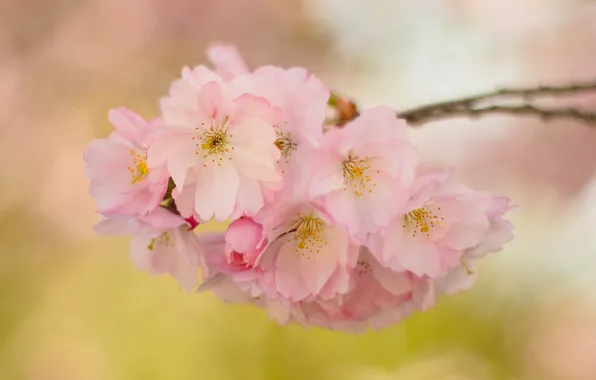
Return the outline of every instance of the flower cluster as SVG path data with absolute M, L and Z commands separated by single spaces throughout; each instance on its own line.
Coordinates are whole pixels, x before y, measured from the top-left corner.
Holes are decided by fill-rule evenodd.
M 469 189 L 455 182 L 450 168 L 425 170 L 407 136 L 407 126 L 390 107 L 376 107 L 359 112 L 352 120 L 338 124 L 330 114 L 330 92 L 322 82 L 304 69 L 267 66 L 250 71 L 232 46 L 211 46 L 207 52 L 216 69 L 201 66 L 184 69 L 160 104 L 160 117 L 148 122 L 126 108 L 113 109 L 108 116 L 116 130 L 106 139 L 93 141 L 83 154 L 92 195 L 103 218 L 95 228 L 101 234 L 131 234 L 131 257 L 138 268 L 151 273 L 167 273 L 177 278 L 184 289 L 210 290 L 228 302 L 247 302 L 266 308 L 279 323 L 291 322 L 352 331 L 388 326 L 414 312 L 432 306 L 437 294 L 455 292 L 469 287 L 474 279 L 474 260 L 498 249 L 513 238 L 512 227 L 503 217 L 512 208 L 508 199 Z M 197 234 L 194 227 L 212 220 L 230 223 L 225 233 Z

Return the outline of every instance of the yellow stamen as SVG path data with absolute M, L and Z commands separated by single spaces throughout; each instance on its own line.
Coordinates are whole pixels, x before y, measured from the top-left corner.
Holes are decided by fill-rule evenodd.
M 412 236 L 416 237 L 417 233 L 420 232 L 426 234 L 426 236 L 430 236 L 430 229 L 440 225 L 440 220 L 443 220 L 444 218 L 437 215 L 431 210 L 426 207 L 422 207 L 411 211 L 404 215 L 404 219 L 403 228 L 409 226 L 413 227 L 412 230 Z M 436 210 L 440 211 L 440 207 Z
M 145 152 L 141 153 L 131 149 L 130 154 L 133 158 L 133 164 L 128 166 L 128 170 L 130 174 L 132 179 L 131 184 L 135 184 L 146 178 L 149 173 L 149 170 L 147 166 L 147 160 Z
M 372 181 L 371 175 L 365 173 L 371 166 L 367 164 L 364 161 L 369 158 L 367 156 L 363 161 L 349 156 L 349 158 L 342 163 L 342 167 L 344 182 L 344 190 L 348 190 L 348 185 L 352 184 L 355 195 L 359 197 L 363 195 L 363 189 L 366 189 L 366 184 Z M 372 189 L 368 189 L 368 194 L 372 193 Z M 372 187 L 376 186 L 376 183 L 372 182 Z
M 292 139 L 290 134 L 286 134 L 280 131 L 281 130 L 276 130 L 277 138 L 275 144 L 280 151 L 282 156 L 288 159 L 293 150 L 297 149 L 297 145 Z
M 474 274 L 474 273 L 467 264 L 464 260 L 462 255 L 462 257 L 460 257 L 460 263 L 465 270 L 467 275 L 471 275 Z
M 212 155 L 224 153 L 228 150 L 226 150 L 228 143 L 228 136 L 224 129 L 218 129 L 212 128 L 207 131 L 201 136 L 201 147 L 208 155 Z
M 167 231 L 162 233 L 156 237 L 151 239 L 150 243 L 147 247 L 148 250 L 153 250 L 155 247 L 155 245 L 165 245 L 171 247 L 173 247 L 173 240 L 168 232 Z
M 311 215 L 307 215 L 303 216 L 298 213 L 298 219 L 294 224 L 292 228 L 294 232 L 294 240 L 298 242 L 296 252 L 298 256 L 306 256 L 309 260 L 311 257 L 310 253 L 320 253 L 320 249 L 326 244 L 327 244 L 324 238 L 324 231 L 325 223 L 321 218 Z

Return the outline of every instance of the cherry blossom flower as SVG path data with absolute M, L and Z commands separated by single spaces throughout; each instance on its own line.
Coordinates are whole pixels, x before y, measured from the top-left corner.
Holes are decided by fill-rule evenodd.
M 382 264 L 396 271 L 407 270 L 419 276 L 427 275 L 433 278 L 438 278 L 460 265 L 466 265 L 462 262 L 465 251 L 477 248 L 482 249 L 482 242 L 488 239 L 486 244 L 493 244 L 491 240 L 493 235 L 488 231 L 491 224 L 489 218 L 491 212 L 495 213 L 495 223 L 501 223 L 500 218 L 506 210 L 502 206 L 493 211 L 493 201 L 503 205 L 503 198 L 494 198 L 484 193 L 472 191 L 451 181 L 451 171 L 446 171 L 421 175 L 411 189 L 411 196 L 405 212 L 377 234 L 370 236 L 370 246 L 373 253 Z M 505 241 L 498 236 L 495 240 Z M 498 235 L 501 230 L 496 227 Z
M 306 191 L 304 178 L 309 178 L 311 173 L 305 170 L 304 162 L 308 160 L 313 148 L 317 148 L 321 144 L 323 136 L 323 125 L 325 121 L 328 101 L 331 93 L 318 78 L 302 68 L 296 68 L 284 69 L 272 66 L 265 66 L 255 69 L 254 74 L 256 84 L 254 91 L 268 100 L 282 111 L 282 121 L 275 127 L 277 136 L 276 145 L 280 149 L 281 156 L 279 163 L 281 169 L 284 174 L 284 188 L 279 197 L 291 198 Z
M 307 162 L 302 163 L 310 180 L 309 191 L 310 196 L 321 198 L 325 208 L 339 224 L 345 227 L 351 235 L 363 242 L 366 234 L 377 230 L 388 223 L 404 205 L 407 199 L 407 190 L 413 180 L 416 161 L 416 154 L 406 135 L 405 122 L 396 118 L 395 111 L 387 107 L 377 107 L 363 112 L 358 118 L 343 127 L 331 130 L 325 134 L 321 148 L 311 153 Z
M 130 244 L 130 252 L 133 262 L 138 269 L 153 274 L 169 274 L 178 279 L 182 288 L 188 291 L 197 285 L 198 277 L 198 269 L 201 262 L 202 250 L 198 236 L 193 232 L 191 226 L 181 217 L 174 214 L 162 207 L 159 207 L 147 215 L 138 217 L 129 217 L 105 218 L 94 228 L 101 234 L 110 235 L 133 234 Z
M 277 163 L 281 153 L 274 143 L 277 139 L 274 127 L 280 120 L 280 111 L 263 98 L 247 93 L 241 94 L 243 78 L 239 77 L 226 83 L 215 73 L 200 65 L 193 70 L 184 69 L 181 78 L 171 86 L 170 96 L 162 101 L 163 118 L 167 125 L 159 129 L 160 138 L 150 148 L 148 164 L 150 168 L 165 164 L 178 190 L 174 194 L 176 201 L 182 203 L 193 202 L 197 218 L 203 220 L 214 218 L 218 220 L 234 219 L 243 214 L 255 214 L 264 206 L 264 192 L 281 188 L 282 180 Z M 185 209 L 179 209 L 184 217 L 193 216 Z
M 179 227 L 164 231 L 153 237 L 137 236 L 133 236 L 131 240 L 131 256 L 138 269 L 154 274 L 169 274 L 178 279 L 180 285 L 184 290 L 189 291 L 193 289 L 197 284 L 198 280 L 198 269 L 200 264 L 201 248 L 200 242 L 198 236 L 185 225 Z
M 272 213 L 264 223 L 264 228 L 270 233 L 269 244 L 260 256 L 257 262 L 260 268 L 271 276 L 277 293 L 286 299 L 295 302 L 303 301 L 317 297 L 329 298 L 340 292 L 345 292 L 350 286 L 349 269 L 353 267 L 357 257 L 358 247 L 350 242 L 349 237 L 344 230 L 333 224 L 330 217 L 311 203 L 287 205 L 283 210 Z
M 481 241 L 474 247 L 466 250 L 463 254 L 459 265 L 436 280 L 435 284 L 438 292 L 445 294 L 454 294 L 460 291 L 469 289 L 474 283 L 477 277 L 477 273 L 475 261 L 487 254 L 500 251 L 505 244 L 511 241 L 514 237 L 512 223 L 502 218 L 506 213 L 514 208 L 510 203 L 509 199 L 505 197 L 494 197 L 487 193 L 477 192 L 476 195 L 480 202 L 484 201 L 484 209 L 489 220 L 489 227 Z
M 408 139 L 405 121 L 397 118 L 394 109 L 379 106 L 358 113 L 354 105 L 342 124 L 331 128 L 326 122 L 330 93 L 324 84 L 305 69 L 262 66 L 251 72 L 234 46 L 211 44 L 206 53 L 216 68 L 184 68 L 161 103 L 161 117 L 148 123 L 124 107 L 112 110 L 108 117 L 116 129 L 107 139 L 94 141 L 84 152 L 86 169 L 102 220 L 93 228 L 102 235 L 131 234 L 130 254 L 136 266 L 147 273 L 173 275 L 185 290 L 211 291 L 225 302 L 253 304 L 266 310 L 280 324 L 291 323 L 354 332 L 383 328 L 434 305 L 436 296 L 468 289 L 476 279 L 476 260 L 500 249 L 513 238 L 513 227 L 504 217 L 512 208 L 509 199 L 470 189 L 453 180 L 453 170 L 429 170 L 418 164 L 416 151 Z M 225 232 L 194 234 L 195 226 L 213 219 L 231 222 Z
M 302 171 L 301 162 L 311 154 L 309 148 L 318 147 L 321 142 L 330 93 L 322 81 L 305 69 L 296 67 L 288 69 L 272 66 L 263 66 L 256 69 L 252 74 L 247 89 L 251 93 L 265 98 L 274 106 L 282 110 L 282 117 L 280 121 L 275 127 L 277 138 L 275 143 L 281 153 L 279 163 L 284 175 L 284 188 L 283 197 L 291 197 L 304 191 L 303 182 L 295 181 L 296 177 L 301 178 L 307 178 L 310 174 Z M 207 55 L 216 67 L 216 71 L 226 78 L 233 78 L 249 71 L 235 47 L 224 45 L 211 45 L 207 50 Z
M 306 325 L 313 325 L 335 330 L 341 330 L 355 332 L 362 332 L 370 328 L 380 329 L 396 323 L 417 310 L 422 311 L 434 305 L 434 296 L 433 283 L 426 279 L 418 277 L 409 272 L 403 272 L 397 273 L 381 266 L 365 247 L 361 247 L 357 265 L 353 270 L 354 282 L 353 288 L 346 294 L 337 295 L 334 299 L 323 301 L 318 300 L 301 304 L 293 310 L 297 322 Z
M 168 177 L 166 172 L 161 167 L 157 166 L 150 171 L 147 165 L 147 151 L 155 137 L 155 130 L 159 124 L 158 120 L 148 123 L 133 112 L 124 108 L 117 108 L 109 111 L 109 120 L 116 129 L 107 139 L 94 140 L 86 149 L 83 156 L 86 163 L 86 173 L 90 180 L 90 194 L 96 198 L 99 212 L 108 215 L 144 215 L 155 209 L 161 201 L 167 187 Z

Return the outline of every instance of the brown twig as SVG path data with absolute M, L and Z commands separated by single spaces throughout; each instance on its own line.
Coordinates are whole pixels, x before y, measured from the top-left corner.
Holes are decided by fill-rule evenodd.
M 415 114 L 399 113 L 399 117 L 406 119 L 411 125 L 416 126 L 426 123 L 443 119 L 461 117 L 467 117 L 474 118 L 494 114 L 518 116 L 535 116 L 545 121 L 549 121 L 553 119 L 570 119 L 589 124 L 596 124 L 596 112 L 590 112 L 574 108 L 545 108 L 530 104 L 523 104 L 521 105 L 494 105 L 476 108 L 456 107 L 441 109 L 436 109 L 431 112 Z
M 596 92 L 596 81 L 592 82 L 576 83 L 563 86 L 540 86 L 532 88 L 504 89 L 477 95 L 427 105 L 399 112 L 398 117 L 405 119 L 412 124 L 420 125 L 427 122 L 454 117 L 476 117 L 491 114 L 532 115 L 545 119 L 562 118 L 567 118 L 590 124 L 596 123 L 595 113 L 574 108 L 561 108 L 549 109 L 536 105 L 528 101 L 540 98 L 575 95 L 591 91 Z M 518 105 L 503 105 L 497 104 L 504 99 L 517 101 Z

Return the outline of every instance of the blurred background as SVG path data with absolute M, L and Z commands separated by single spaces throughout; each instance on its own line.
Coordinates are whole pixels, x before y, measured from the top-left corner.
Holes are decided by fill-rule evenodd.
M 216 379 L 318 379 L 596 380 L 596 129 L 569 122 L 542 123 L 536 120 L 499 117 L 470 121 L 462 119 L 430 124 L 411 132 L 423 159 L 458 166 L 458 176 L 474 187 L 509 196 L 520 208 L 510 214 L 518 236 L 505 250 L 482 261 L 479 284 L 468 292 L 440 299 L 436 308 L 382 331 L 355 335 L 291 326 L 278 328 L 263 311 L 249 306 L 225 305 L 209 294 L 184 294 L 173 279 L 139 273 L 129 261 L 127 238 L 98 238 L 90 228 L 98 220 L 83 172 L 82 150 L 94 138 L 106 137 L 111 129 L 106 117 L 108 108 L 124 105 L 149 118 L 156 116 L 158 101 L 183 66 L 205 63 L 204 48 L 210 41 L 236 44 L 252 67 L 264 64 L 307 67 L 339 92 L 357 100 L 361 106 L 384 104 L 401 109 L 504 86 L 555 84 L 596 78 L 596 1 L 587 0 L 0 0 L 0 353 L 0 380 Z M 572 100 L 586 107 L 596 108 L 596 95 Z

